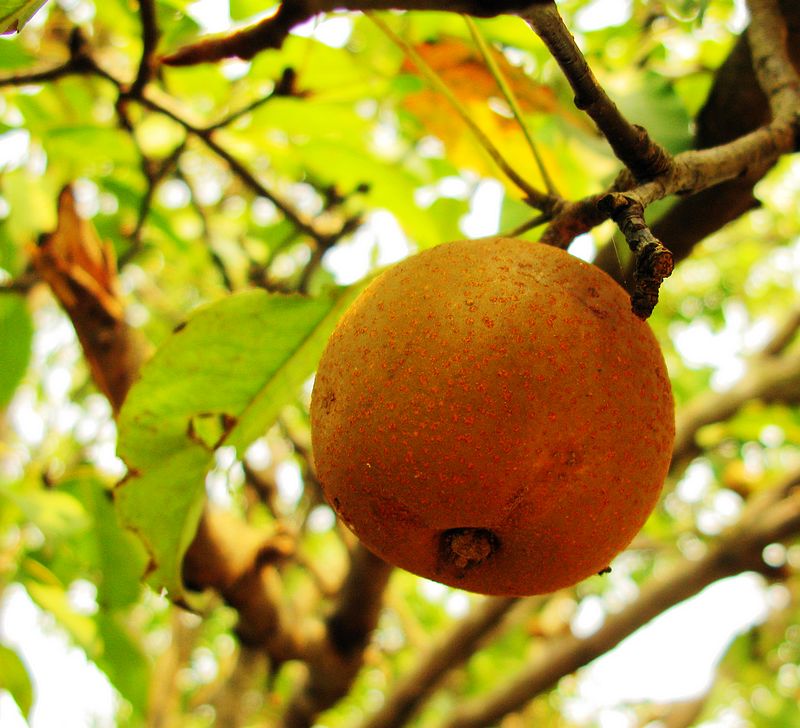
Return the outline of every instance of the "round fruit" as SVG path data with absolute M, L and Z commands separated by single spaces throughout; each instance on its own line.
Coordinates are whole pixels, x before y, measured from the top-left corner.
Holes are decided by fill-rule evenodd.
M 628 545 L 654 507 L 669 466 L 674 436 L 673 400 L 662 354 L 649 326 L 632 314 L 627 294 L 607 274 L 559 249 L 515 239 L 501 237 L 444 244 L 401 262 L 375 279 L 345 314 L 328 343 L 318 369 L 311 402 L 312 439 L 317 472 L 325 494 L 338 515 L 369 549 L 399 567 L 439 582 L 486 594 L 525 595 L 553 591 L 601 571 Z

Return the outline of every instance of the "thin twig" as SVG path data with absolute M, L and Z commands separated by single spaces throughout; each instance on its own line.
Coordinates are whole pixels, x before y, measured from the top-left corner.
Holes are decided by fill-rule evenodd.
M 211 264 L 217 271 L 224 287 L 229 292 L 234 292 L 235 286 L 223 259 L 214 247 L 212 224 L 208 214 L 204 207 L 198 200 L 195 188 L 191 181 L 178 167 L 175 172 L 176 178 L 185 183 L 190 192 L 190 205 L 195 211 L 200 219 L 203 232 L 202 236 L 205 242 Z
M 142 28 L 142 53 L 136 77 L 128 92 L 132 97 L 138 97 L 148 82 L 152 79 L 155 72 L 155 53 L 159 38 L 159 32 L 157 24 L 156 12 L 154 0 L 139 0 L 139 12 Z
M 523 118 L 522 111 L 513 89 L 493 56 L 492 52 L 474 20 L 469 15 L 463 15 L 472 37 L 482 56 L 486 65 L 504 96 L 514 117 L 524 136 L 533 156 L 548 193 L 553 196 L 558 194 L 552 179 L 548 172 L 529 127 Z
M 249 187 L 259 195 L 269 200 L 296 228 L 314 239 L 324 238 L 302 214 L 297 211 L 287 202 L 267 187 L 237 158 L 230 152 L 216 141 L 214 131 L 194 124 L 166 106 L 158 102 L 145 93 L 137 100 L 142 104 L 153 111 L 163 114 L 180 125 L 189 133 L 202 141 L 212 152 L 225 161 L 234 173 Z
M 666 173 L 671 165 L 671 157 L 665 149 L 653 141 L 643 127 L 631 124 L 622 114 L 597 80 L 569 30 L 564 23 L 554 3 L 531 6 L 521 15 L 541 38 L 563 71 L 575 94 L 575 105 L 589 115 L 606 138 L 616 155 L 633 174 L 636 179 L 649 179 Z
M 152 201 L 159 183 L 175 168 L 185 148 L 185 141 L 176 147 L 170 155 L 154 168 L 152 161 L 145 156 L 140 150 L 142 161 L 141 165 L 143 174 L 147 182 L 147 186 L 141 200 L 135 225 L 129 236 L 130 247 L 119 255 L 119 268 L 123 267 L 142 250 L 142 234 L 151 209 Z
M 618 225 L 634 255 L 634 268 L 633 272 L 634 288 L 631 298 L 632 311 L 638 317 L 644 320 L 650 316 L 658 300 L 659 289 L 663 280 L 672 274 L 674 265 L 671 253 L 652 233 L 644 218 L 644 208 L 638 200 L 622 193 L 610 193 L 601 199 L 598 204 L 600 210 L 611 217 Z
M 412 45 L 395 33 L 381 17 L 372 13 L 366 14 L 389 39 L 399 47 L 415 65 L 428 82 L 450 105 L 487 153 L 507 178 L 525 194 L 526 202 L 537 209 L 546 210 L 551 208 L 554 201 L 552 197 L 539 191 L 523 178 L 518 173 L 482 129 L 478 126 L 462 103 Z
M 536 216 L 512 229 L 512 230 L 503 234 L 507 237 L 518 237 L 541 225 L 545 224 L 550 220 L 550 216 L 545 214 Z
M 243 107 L 232 112 L 220 120 L 205 127 L 207 132 L 212 132 L 218 129 L 229 126 L 241 118 L 254 111 L 276 97 L 290 97 L 303 98 L 306 94 L 297 90 L 296 86 L 297 74 L 293 68 L 289 67 L 283 69 L 281 76 L 270 92 L 254 100 Z

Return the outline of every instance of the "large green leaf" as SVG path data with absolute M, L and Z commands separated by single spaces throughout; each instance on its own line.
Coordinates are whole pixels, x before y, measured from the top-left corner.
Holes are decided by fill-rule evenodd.
M 0 408 L 9 402 L 26 371 L 30 356 L 33 327 L 24 299 L 16 295 L 0 295 Z
M 8 691 L 24 716 L 28 718 L 33 700 L 33 686 L 26 667 L 16 652 L 0 643 L 0 689 Z
M 0 0 L 0 34 L 18 32 L 39 9 L 44 5 L 47 0 Z
M 151 581 L 156 588 L 166 588 L 176 597 L 183 593 L 179 566 L 196 530 L 205 498 L 204 479 L 214 460 L 214 450 L 221 445 L 234 446 L 240 453 L 269 427 L 285 405 L 297 396 L 300 386 L 313 371 L 333 326 L 356 292 L 350 290 L 336 297 L 314 299 L 270 294 L 260 290 L 236 294 L 200 310 L 162 345 L 132 388 L 119 416 L 119 453 L 129 468 L 129 476 L 116 490 L 116 500 L 123 522 L 139 534 L 151 554 Z

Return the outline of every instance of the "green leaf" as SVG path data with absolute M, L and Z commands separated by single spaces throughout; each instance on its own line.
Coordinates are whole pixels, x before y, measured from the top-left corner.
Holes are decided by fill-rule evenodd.
M 258 14 L 262 14 L 274 7 L 278 3 L 270 3 L 263 0 L 230 0 L 230 14 L 233 21 L 238 22 L 252 17 Z
M 19 32 L 33 15 L 44 5 L 47 0 L 0 0 L 0 34 Z
M 88 125 L 83 125 L 55 127 L 48 131 L 43 141 L 49 157 L 68 163 L 75 176 L 97 172 L 112 163 L 131 165 L 138 161 L 137 153 L 130 136 L 121 130 Z
M 70 636 L 87 654 L 91 659 L 96 654 L 99 646 L 98 637 L 98 629 L 92 617 L 77 613 L 71 606 L 66 592 L 62 586 L 54 584 L 46 584 L 30 580 L 23 583 L 32 600 L 43 610 L 50 613 L 67 632 Z
M 96 664 L 106 674 L 113 685 L 132 706 L 140 719 L 146 714 L 149 689 L 151 683 L 150 672 L 150 664 L 140 644 L 132 638 L 124 619 L 117 613 L 110 614 L 100 611 L 94 616 L 102 642 L 102 653 L 96 658 Z
M 5 406 L 11 399 L 18 385 L 26 372 L 30 356 L 33 333 L 33 325 L 24 298 L 15 294 L 0 295 L 0 407 Z
M 73 495 L 57 490 L 36 488 L 18 489 L 0 485 L 0 494 L 15 504 L 28 520 L 40 530 L 47 540 L 57 542 L 80 533 L 86 529 L 89 521 L 84 507 Z
M 249 444 L 263 434 L 313 371 L 332 328 L 357 291 L 347 289 L 340 297 L 315 299 L 270 294 L 259 290 L 236 294 L 200 310 L 165 342 L 142 371 L 140 379 L 132 388 L 119 416 L 119 454 L 128 466 L 130 475 L 116 490 L 116 501 L 123 522 L 141 536 L 152 558 L 151 582 L 158 588 L 166 588 L 176 597 L 184 593 L 179 571 L 182 558 L 195 533 L 205 498 L 204 479 L 214 460 L 214 448 L 224 445 L 235 447 L 241 455 Z
M 101 610 L 114 610 L 126 607 L 137 601 L 141 591 L 140 577 L 148 560 L 141 543 L 131 532 L 121 526 L 109 491 L 98 478 L 88 477 L 62 483 L 61 489 L 69 492 L 80 500 L 91 520 L 84 541 L 89 548 L 91 563 L 98 572 L 98 577 L 95 582 L 97 587 L 97 602 Z
M 33 702 L 33 686 L 27 670 L 23 662 L 16 652 L 0 643 L 0 689 L 8 692 L 17 704 L 24 717 L 28 718 Z
M 0 68 L 7 70 L 17 69 L 28 65 L 33 61 L 35 57 L 29 53 L 17 43 L 9 42 L 0 43 Z

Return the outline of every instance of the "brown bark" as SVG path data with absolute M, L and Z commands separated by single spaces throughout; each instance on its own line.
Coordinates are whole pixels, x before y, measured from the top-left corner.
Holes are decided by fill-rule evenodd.
M 707 99 L 696 119 L 695 149 L 706 149 L 738 139 L 766 124 L 770 116 L 769 104 L 754 72 L 748 35 L 744 32 L 717 72 Z M 753 193 L 754 185 L 772 168 L 770 164 L 763 167 L 755 167 L 745 174 L 678 200 L 652 227 L 653 234 L 669 248 L 676 263 L 689 255 L 696 244 L 760 204 Z M 786 43 L 794 68 L 800 69 L 800 5 L 792 0 L 781 0 L 780 5 L 784 15 L 788 32 Z M 613 245 L 610 241 L 599 251 L 595 263 L 618 280 L 630 281 L 630 267 L 621 270 Z
M 277 13 L 255 24 L 230 34 L 208 38 L 184 47 L 162 59 L 164 63 L 171 65 L 190 65 L 206 62 L 214 62 L 228 57 L 251 58 L 263 49 L 280 47 L 292 27 L 320 13 L 341 9 L 368 11 L 373 10 L 432 10 L 464 13 L 480 17 L 490 17 L 508 13 L 516 13 L 534 5 L 552 5 L 554 0 L 283 0 Z
M 671 607 L 692 596 L 717 580 L 750 570 L 780 577 L 780 572 L 764 565 L 761 552 L 767 545 L 794 537 L 800 532 L 800 470 L 789 474 L 784 481 L 748 504 L 738 524 L 723 534 L 704 557 L 695 562 L 681 561 L 662 579 L 655 578 L 645 584 L 639 597 L 619 613 L 609 616 L 601 628 L 588 637 L 567 636 L 552 642 L 519 674 L 486 697 L 474 699 L 461 704 L 445 724 L 446 728 L 481 728 L 495 724 L 504 716 L 520 709 L 533 698 L 556 685 L 561 678 L 572 673 L 611 649 L 639 628 Z
M 445 675 L 472 656 L 482 643 L 497 627 L 519 599 L 512 597 L 488 597 L 421 656 L 415 668 L 394 686 L 381 709 L 364 723 L 360 728 L 399 728 L 408 722 L 423 703 L 440 685 Z

